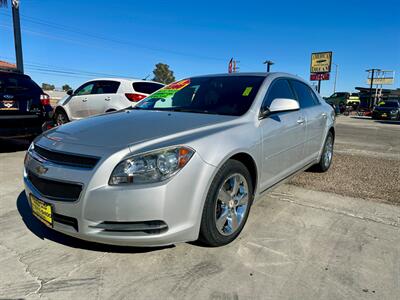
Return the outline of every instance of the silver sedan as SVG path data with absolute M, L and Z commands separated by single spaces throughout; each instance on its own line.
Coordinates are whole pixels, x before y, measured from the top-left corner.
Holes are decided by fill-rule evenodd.
M 310 167 L 319 172 L 327 171 L 332 161 L 334 137 L 334 110 L 304 81 L 298 77 L 283 73 L 240 73 L 192 77 L 171 84 L 149 96 L 132 108 L 67 124 L 46 132 L 32 143 L 25 158 L 24 179 L 27 197 L 33 213 L 42 222 L 57 231 L 86 240 L 118 245 L 151 246 L 163 245 L 199 239 L 210 246 L 221 246 L 233 241 L 243 229 L 253 203 L 259 196 L 298 172 Z

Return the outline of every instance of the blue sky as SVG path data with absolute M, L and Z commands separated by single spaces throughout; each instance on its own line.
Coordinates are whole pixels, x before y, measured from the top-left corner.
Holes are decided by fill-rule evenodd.
M 142 78 L 152 73 L 155 63 L 162 62 L 169 64 L 177 79 L 193 75 L 226 72 L 229 59 L 233 57 L 240 62 L 240 71 L 265 71 L 265 66 L 261 63 L 266 59 L 271 59 L 276 63 L 271 70 L 293 73 L 308 79 L 311 52 L 333 51 L 333 61 L 339 65 L 337 90 L 353 91 L 355 86 L 366 86 L 366 68 L 393 69 L 400 75 L 400 5 L 398 1 L 386 0 L 383 5 L 371 0 L 359 1 L 214 1 L 85 1 L 21 0 L 21 18 L 24 58 L 27 72 L 37 83 L 47 82 L 60 86 L 66 82 L 75 88 L 84 81 L 105 74 L 118 76 Z M 0 9 L 0 60 L 15 61 L 11 20 L 11 7 Z M 322 82 L 322 95 L 332 94 L 334 71 L 330 81 Z M 397 77 L 395 87 L 400 85 Z

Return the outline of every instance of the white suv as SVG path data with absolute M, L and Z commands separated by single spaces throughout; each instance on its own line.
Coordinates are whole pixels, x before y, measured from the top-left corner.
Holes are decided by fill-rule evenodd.
M 70 121 L 81 119 L 90 116 L 120 110 L 132 106 L 152 93 L 163 87 L 163 84 L 151 81 L 137 80 L 114 78 L 100 78 L 86 82 L 74 91 L 70 90 L 67 92 L 67 96 L 60 100 L 57 104 L 55 111 L 54 118 L 57 125 L 61 125 Z

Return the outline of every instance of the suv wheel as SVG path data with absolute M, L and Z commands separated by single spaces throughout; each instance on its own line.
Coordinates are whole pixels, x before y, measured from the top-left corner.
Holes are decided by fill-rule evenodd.
M 216 175 L 210 187 L 204 206 L 201 224 L 199 240 L 210 246 L 220 246 L 228 244 L 238 236 L 246 223 L 253 199 L 253 186 L 250 174 L 245 165 L 238 161 L 234 160 L 228 160 L 221 168 Z

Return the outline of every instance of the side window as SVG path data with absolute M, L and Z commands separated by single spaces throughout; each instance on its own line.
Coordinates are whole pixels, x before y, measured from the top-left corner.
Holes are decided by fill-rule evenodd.
M 263 102 L 263 107 L 269 107 L 274 99 L 278 98 L 295 99 L 296 99 L 294 95 L 291 87 L 286 79 L 278 79 L 274 81 L 273 81 L 268 90 L 265 98 Z
M 114 81 L 100 81 L 96 82 L 95 86 L 92 92 L 92 94 L 115 94 L 117 91 L 120 85 L 120 82 Z
M 88 95 L 91 94 L 92 90 L 94 86 L 94 83 L 92 82 L 88 83 L 87 83 L 78 88 L 75 93 L 76 96 L 84 95 Z
M 312 90 L 305 84 L 299 81 L 295 80 L 291 80 L 292 85 L 294 89 L 300 104 L 300 108 L 305 108 L 313 106 L 318 104 L 318 102 L 316 103 L 315 95 L 314 95 Z

